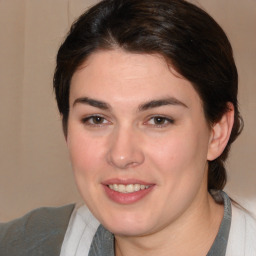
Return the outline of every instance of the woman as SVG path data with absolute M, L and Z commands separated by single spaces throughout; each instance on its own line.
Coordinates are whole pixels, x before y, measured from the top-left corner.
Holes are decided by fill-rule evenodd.
M 210 16 L 196 6 L 182 0 L 107 0 L 98 3 L 76 21 L 59 50 L 54 78 L 54 87 L 59 110 L 62 116 L 63 128 L 78 188 L 85 202 L 85 206 L 75 209 L 72 205 L 57 209 L 41 209 L 2 227 L 2 244 L 4 255 L 115 255 L 256 255 L 255 245 L 256 229 L 255 220 L 247 213 L 231 204 L 229 197 L 223 191 L 226 181 L 225 161 L 232 143 L 241 132 L 242 124 L 238 109 L 237 96 L 237 73 L 230 44 L 224 32 Z

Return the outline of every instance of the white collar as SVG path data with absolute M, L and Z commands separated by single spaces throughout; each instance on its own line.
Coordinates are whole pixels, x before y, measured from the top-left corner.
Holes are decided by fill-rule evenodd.
M 232 218 L 229 237 L 227 247 L 226 256 L 255 256 L 256 254 L 256 220 L 249 214 L 243 210 L 233 205 L 232 206 Z
M 92 214 L 85 205 L 75 209 L 72 214 L 69 222 L 62 246 L 60 256 L 86 256 L 88 255 L 93 238 L 100 224 L 96 218 Z

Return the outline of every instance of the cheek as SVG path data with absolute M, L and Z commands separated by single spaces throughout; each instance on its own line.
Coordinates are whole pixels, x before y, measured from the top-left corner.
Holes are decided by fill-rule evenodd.
M 87 205 L 91 205 L 91 199 L 97 194 L 97 190 L 99 185 L 99 181 L 100 175 L 99 170 L 104 169 L 104 167 L 98 165 L 102 165 L 102 161 L 100 161 L 101 155 L 99 142 L 97 142 L 89 137 L 84 135 L 84 133 L 81 134 L 79 131 L 75 132 L 70 130 L 69 133 L 67 143 L 71 162 L 75 180 L 79 191 L 83 199 Z
M 151 148 L 150 152 L 148 151 L 152 164 L 163 172 L 168 176 L 177 176 L 177 178 L 182 178 L 182 175 L 187 176 L 191 176 L 195 172 L 202 174 L 204 170 L 205 165 L 207 161 L 207 155 L 208 143 L 207 136 L 204 136 L 201 131 L 191 131 L 187 130 L 183 132 L 175 133 L 175 135 L 164 138 L 152 144 L 148 149 Z
M 103 162 L 99 160 L 103 157 L 103 147 L 102 143 L 103 143 L 100 139 L 96 140 L 85 134 L 84 131 L 80 131 L 79 129 L 70 129 L 69 134 L 67 140 L 67 144 L 72 165 L 73 169 L 75 175 L 83 176 L 87 177 L 91 175 L 95 174 L 96 169 L 96 165 Z

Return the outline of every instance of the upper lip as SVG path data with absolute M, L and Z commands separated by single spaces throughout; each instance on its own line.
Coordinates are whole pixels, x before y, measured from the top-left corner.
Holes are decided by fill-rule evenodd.
M 125 179 L 115 178 L 111 178 L 113 179 L 109 179 L 102 182 L 103 185 L 120 184 L 126 185 L 131 184 L 150 185 L 154 185 L 153 183 L 147 182 L 141 180 L 130 178 L 132 179 Z

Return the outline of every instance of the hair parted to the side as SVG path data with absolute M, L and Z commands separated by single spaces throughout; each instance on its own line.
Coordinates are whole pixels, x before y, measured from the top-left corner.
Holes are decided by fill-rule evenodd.
M 54 76 L 54 87 L 59 110 L 63 119 L 63 129 L 66 137 L 68 132 L 67 126 L 69 111 L 69 94 L 71 78 L 79 66 L 95 51 L 119 48 L 132 53 L 154 53 L 162 55 L 175 70 L 191 82 L 202 100 L 206 119 L 212 125 L 219 120 L 225 112 L 229 111 L 227 102 L 231 102 L 234 107 L 235 116 L 234 124 L 228 144 L 221 156 L 214 160 L 209 162 L 208 181 L 208 189 L 223 189 L 226 183 L 226 172 L 224 164 L 232 143 L 242 131 L 243 123 L 239 113 L 237 100 L 238 82 L 238 76 L 233 57 L 232 48 L 226 35 L 220 26 L 204 11 L 194 5 L 183 0 L 104 0 L 95 5 L 81 16 L 72 26 L 65 40 L 58 51 L 56 68 Z

